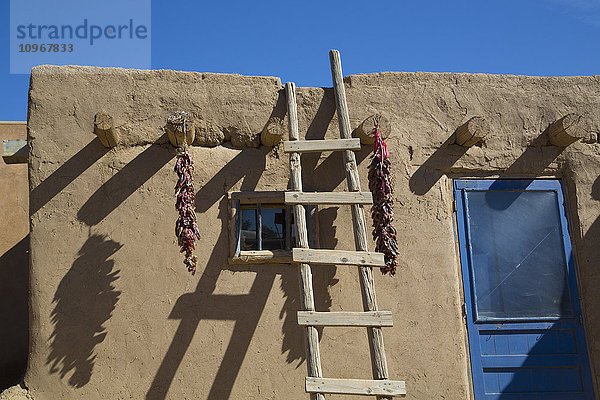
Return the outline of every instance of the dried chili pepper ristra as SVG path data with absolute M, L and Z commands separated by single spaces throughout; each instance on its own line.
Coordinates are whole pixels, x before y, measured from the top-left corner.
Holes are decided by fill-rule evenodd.
M 397 232 L 393 225 L 393 187 L 394 183 L 388 149 L 379 132 L 379 124 L 371 132 L 375 137 L 374 150 L 369 167 L 368 180 L 369 178 L 369 188 L 373 196 L 373 204 L 371 209 L 371 213 L 373 221 L 373 238 L 376 243 L 375 251 L 383 253 L 386 266 L 380 268 L 383 274 L 389 273 L 391 276 L 395 275 L 398 264 L 398 248 L 396 236 Z
M 175 233 L 178 239 L 178 244 L 181 248 L 180 252 L 185 254 L 184 264 L 193 275 L 195 274 L 197 262 L 197 257 L 193 254 L 196 239 L 199 238 L 199 233 L 195 211 L 195 194 L 193 182 L 194 163 L 187 149 L 178 155 L 174 170 L 178 176 L 178 180 L 175 188 L 176 200 L 176 208 L 179 214 L 176 224 Z

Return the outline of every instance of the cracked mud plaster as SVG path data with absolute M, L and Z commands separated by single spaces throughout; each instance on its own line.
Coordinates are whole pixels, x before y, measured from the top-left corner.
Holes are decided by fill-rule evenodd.
M 278 78 L 168 71 L 142 71 L 110 68 L 41 66 L 33 69 L 29 108 L 31 199 L 31 344 L 26 382 L 34 399 L 117 398 L 213 399 L 218 398 L 304 399 L 304 338 L 294 319 L 299 303 L 297 273 L 286 266 L 229 266 L 228 191 L 287 190 L 289 179 L 289 157 L 270 157 L 271 148 L 260 145 L 260 134 L 273 116 L 281 117 L 281 83 Z M 589 311 L 599 309 L 600 257 L 600 196 L 593 195 L 600 173 L 600 144 L 578 142 L 559 150 L 545 140 L 529 145 L 553 122 L 572 111 L 591 119 L 590 132 L 600 132 L 600 77 L 546 78 L 488 75 L 392 72 L 345 77 L 352 129 L 376 112 L 384 112 L 391 122 L 389 143 L 396 180 L 396 220 L 402 263 L 394 279 L 375 274 L 379 308 L 413 321 L 384 330 L 390 378 L 405 380 L 412 399 L 469 399 L 468 364 L 461 308 L 460 277 L 453 231 L 451 179 L 455 177 L 515 177 L 558 176 L 565 184 L 573 231 L 592 364 L 600 366 L 600 314 Z M 69 383 L 70 376 L 51 373 L 46 364 L 55 328 L 67 330 L 83 316 L 76 310 L 58 326 L 51 318 L 57 288 L 72 281 L 82 247 L 89 267 L 109 281 L 109 274 L 119 271 L 110 284 L 121 294 L 114 308 L 92 310 L 106 333 L 95 342 L 84 340 L 93 368 L 89 382 L 77 388 Z M 199 259 L 196 277 L 191 279 L 183 266 L 172 236 L 176 214 L 172 195 L 174 154 L 162 129 L 170 112 L 184 109 L 217 126 L 232 142 L 210 148 L 193 145 L 190 151 L 195 161 L 196 205 L 201 237 L 197 245 Z M 371 377 L 369 350 L 362 331 L 326 328 L 320 344 L 323 365 L 329 366 L 328 375 L 339 377 Z M 297 88 L 300 139 L 339 139 L 333 94 L 330 88 Z M 317 309 L 356 311 L 362 307 L 356 270 L 332 267 L 313 271 Z M 340 153 L 302 155 L 303 186 L 306 191 L 347 191 L 343 160 Z M 324 248 L 353 249 L 352 219 L 349 207 L 326 207 L 319 210 L 320 242 Z M 491 128 L 484 146 L 464 149 L 451 142 L 452 131 L 476 115 L 486 118 Z M 114 117 L 115 124 L 130 127 L 121 147 L 105 150 L 93 133 L 94 115 L 102 109 Z M 222 269 L 249 272 L 235 275 L 248 293 L 229 292 L 219 281 Z M 72 346 L 59 349 L 65 359 L 84 360 L 77 335 L 91 333 L 72 331 Z M 367 188 L 366 174 L 371 146 L 355 152 L 363 191 Z M 84 245 L 95 235 L 123 246 L 113 253 Z M 83 271 L 83 283 L 94 286 Z

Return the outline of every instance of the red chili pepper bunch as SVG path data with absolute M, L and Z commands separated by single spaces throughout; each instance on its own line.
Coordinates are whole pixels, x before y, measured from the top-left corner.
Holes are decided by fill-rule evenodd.
M 195 246 L 195 241 L 199 236 L 199 231 L 195 211 L 195 193 L 193 183 L 194 164 L 188 151 L 185 151 L 177 156 L 177 160 L 174 170 L 178 176 L 178 180 L 175 188 L 176 198 L 176 208 L 179 212 L 179 216 L 176 223 L 175 232 L 178 239 L 178 244 L 181 248 L 180 252 L 185 254 L 184 263 L 193 276 L 196 270 L 197 258 L 193 253 Z
M 389 152 L 385 143 L 381 137 L 378 124 L 371 133 L 375 135 L 374 151 L 369 168 L 368 178 L 369 180 L 369 188 L 373 196 L 373 204 L 371 210 L 374 228 L 372 232 L 376 244 L 375 251 L 383 253 L 386 265 L 380 269 L 383 274 L 389 273 L 391 276 L 395 275 L 398 264 L 398 249 L 396 236 L 397 232 L 392 224 L 393 220 L 393 176 L 391 172 L 391 164 L 389 158 Z

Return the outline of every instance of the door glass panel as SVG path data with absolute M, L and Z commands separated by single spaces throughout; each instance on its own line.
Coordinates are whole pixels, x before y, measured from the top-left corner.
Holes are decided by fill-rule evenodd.
M 548 318 L 569 317 L 573 315 L 567 282 L 566 269 L 558 210 L 557 194 L 553 191 L 507 191 L 466 191 L 467 215 L 471 248 L 471 264 L 474 280 L 475 300 L 477 319 Z

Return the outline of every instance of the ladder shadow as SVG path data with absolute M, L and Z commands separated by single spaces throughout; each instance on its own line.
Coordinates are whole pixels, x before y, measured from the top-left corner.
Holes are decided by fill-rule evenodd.
M 313 191 L 332 192 L 346 180 L 343 153 L 335 150 L 323 158 L 321 153 L 301 153 L 303 191 Z M 282 280 L 282 289 L 287 296 L 285 309 L 289 310 L 284 320 L 284 331 L 287 327 L 288 335 L 284 335 L 283 352 L 288 351 L 287 363 L 298 361 L 297 368 L 307 359 L 304 347 L 292 346 L 287 344 L 291 341 L 289 332 L 297 332 L 298 338 L 294 337 L 294 342 L 303 341 L 303 331 L 298 329 L 296 310 L 300 310 L 300 302 L 297 278 L 292 280 Z M 336 106 L 333 88 L 324 88 L 323 96 L 305 135 L 305 140 L 323 140 L 336 112 Z M 313 286 L 315 297 L 315 307 L 317 311 L 329 311 L 332 305 L 332 300 L 329 290 L 340 281 L 336 278 L 337 268 L 334 264 L 326 267 L 313 269 Z M 335 221 L 338 215 L 339 206 L 319 208 L 318 216 L 319 232 L 319 249 L 335 249 L 338 242 Z M 354 152 L 357 164 L 362 163 L 371 153 L 371 146 L 364 146 L 359 150 Z M 318 326 L 319 338 L 321 340 L 323 328 Z M 298 293 L 293 298 L 290 293 Z
M 259 270 L 248 294 L 242 295 L 213 295 L 221 269 L 230 269 L 226 262 L 228 249 L 228 199 L 222 194 L 230 189 L 242 178 L 242 190 L 254 190 L 264 169 L 265 161 L 264 157 L 255 157 L 260 150 L 249 151 L 243 150 L 229 162 L 196 193 L 196 210 L 199 215 L 218 202 L 219 206 L 218 218 L 221 222 L 220 234 L 211 253 L 194 292 L 184 294 L 178 298 L 168 318 L 181 320 L 177 330 L 146 395 L 146 399 L 151 400 L 165 399 L 179 367 L 188 350 L 200 322 L 204 320 L 234 320 L 235 324 L 229 343 L 219 367 L 207 398 L 228 399 L 263 310 L 275 278 L 273 270 Z M 256 159 L 260 159 L 260 163 L 256 164 Z
M 302 171 L 303 189 L 309 191 L 334 191 L 346 178 L 344 166 L 343 153 L 339 151 L 332 152 L 320 162 L 322 153 L 305 153 L 301 155 L 302 167 Z M 307 130 L 305 137 L 306 140 L 317 140 L 324 139 L 327 131 L 336 111 L 334 92 L 333 88 L 324 88 L 323 96 L 316 112 Z M 363 162 L 371 152 L 371 146 L 365 146 L 363 145 L 361 149 L 354 152 L 357 164 Z
M 298 324 L 297 313 L 301 308 L 300 294 L 297 269 L 292 270 L 288 267 L 282 275 L 280 285 L 285 297 L 285 303 L 279 316 L 283 321 L 282 333 L 284 333 L 282 345 L 282 354 L 287 353 L 286 361 L 290 364 L 296 362 L 296 369 L 306 360 L 305 347 L 301 345 L 304 339 L 304 331 Z M 337 268 L 333 265 L 327 267 L 313 269 L 313 287 L 315 298 L 315 307 L 317 311 L 330 311 L 332 304 L 332 300 L 329 289 L 338 283 L 339 279 L 335 278 Z M 329 207 L 319 210 L 319 224 L 320 248 L 335 248 L 338 241 L 335 237 L 336 229 L 333 223 L 337 215 L 337 207 Z M 317 327 L 320 341 L 324 327 Z
M 299 327 L 297 321 L 297 312 L 300 308 L 300 295 L 297 270 L 288 279 L 282 276 L 281 287 L 286 298 L 280 317 L 284 319 L 283 326 L 284 336 L 282 346 L 282 354 L 287 353 L 286 361 L 290 364 L 296 362 L 296 369 L 306 360 L 306 354 L 304 346 L 304 330 Z M 301 153 L 303 191 L 332 191 L 346 179 L 343 157 L 341 152 L 332 152 L 320 163 L 322 153 Z M 323 88 L 323 95 L 316 112 L 312 118 L 304 137 L 305 140 L 323 140 L 336 111 L 334 92 L 333 88 Z M 333 265 L 329 267 L 313 269 L 313 286 L 315 298 L 315 308 L 319 311 L 329 311 L 333 302 L 329 290 L 340 281 L 335 277 L 337 268 Z M 333 224 L 337 216 L 339 207 L 333 207 L 319 208 L 318 213 L 319 236 L 318 248 L 333 249 L 337 246 L 336 228 Z M 358 163 L 365 159 L 369 152 L 364 149 L 355 153 Z M 317 327 L 320 341 L 323 328 Z
M 303 331 L 296 323 L 288 323 L 289 315 L 295 318 L 300 296 L 296 270 L 286 266 L 269 265 L 269 269 L 259 265 L 227 265 L 229 246 L 229 203 L 223 193 L 231 189 L 242 178 L 241 191 L 251 191 L 255 189 L 265 167 L 265 157 L 269 149 L 260 149 L 244 149 L 229 162 L 200 189 L 196 196 L 196 208 L 199 216 L 217 203 L 219 208 L 218 218 L 221 222 L 220 234 L 204 268 L 194 292 L 184 294 L 177 299 L 168 319 L 180 320 L 179 326 L 146 394 L 146 399 L 151 400 L 165 399 L 185 355 L 189 349 L 196 331 L 202 321 L 235 321 L 229 342 L 207 396 L 208 399 L 230 399 L 232 390 L 278 274 L 281 275 L 281 287 L 286 298 L 279 317 L 284 319 L 282 331 L 284 343 L 282 353 L 289 351 L 288 363 L 298 358 L 298 354 L 304 352 Z M 256 276 L 248 293 L 240 295 L 214 294 L 221 270 L 256 272 Z M 331 304 L 326 297 L 317 297 L 316 302 L 321 305 Z

